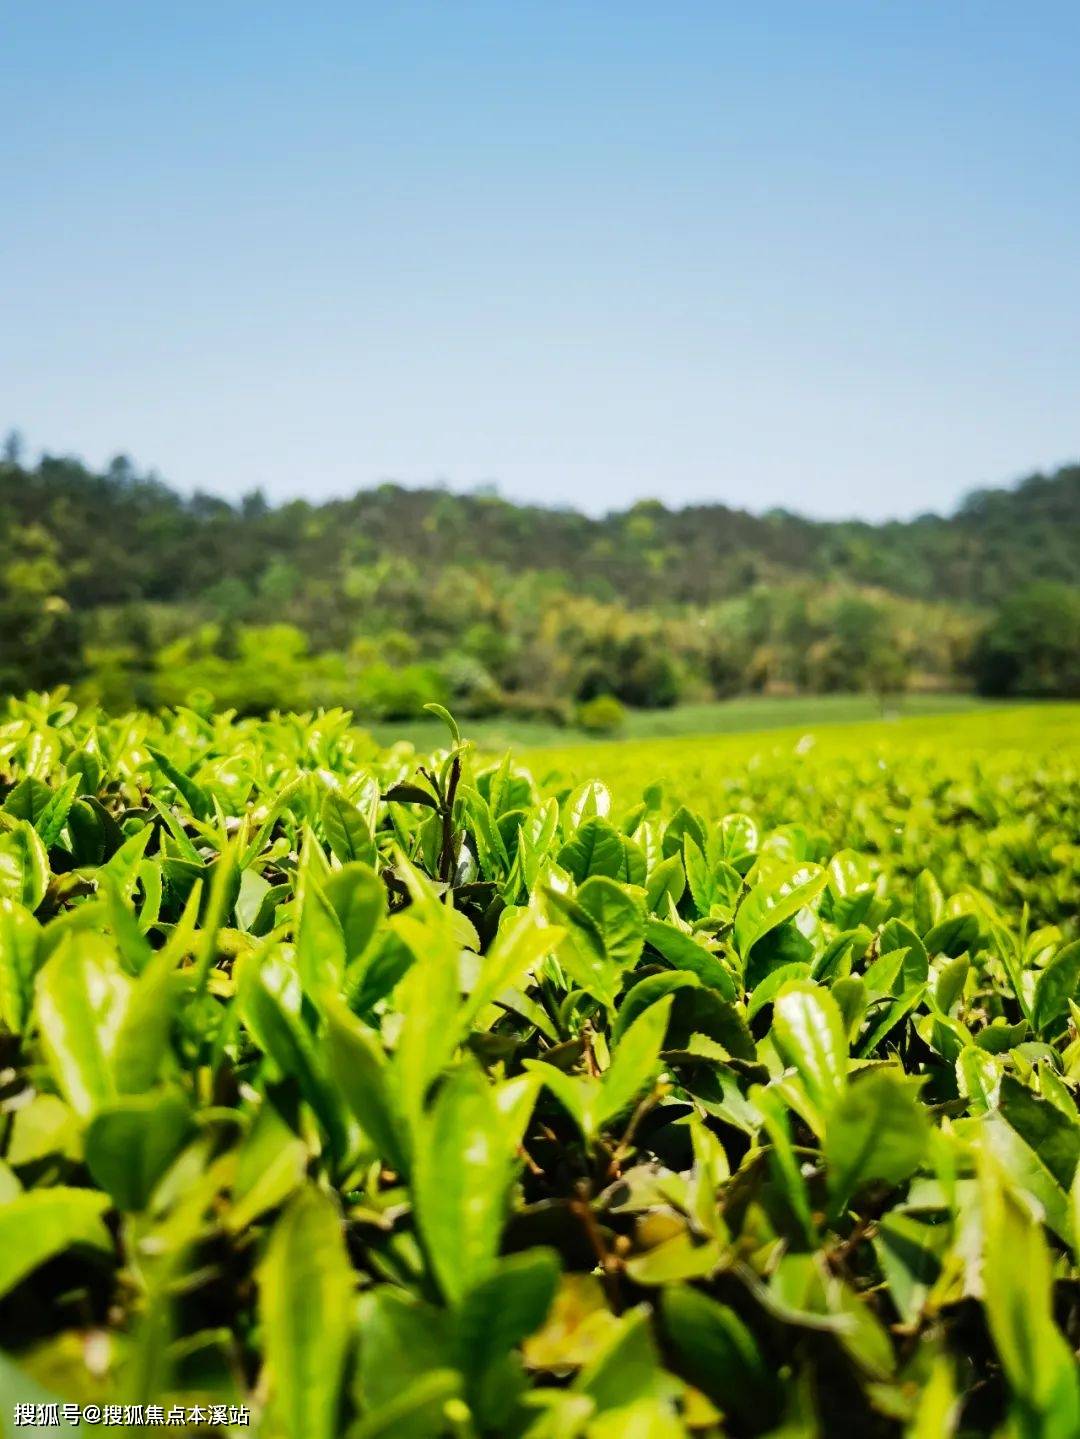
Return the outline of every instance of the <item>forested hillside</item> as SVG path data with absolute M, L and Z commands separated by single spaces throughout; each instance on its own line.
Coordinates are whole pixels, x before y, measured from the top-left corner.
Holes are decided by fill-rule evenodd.
M 72 680 L 108 704 L 186 700 L 192 690 L 248 712 L 304 703 L 344 703 L 376 716 L 410 713 L 426 699 L 444 699 L 475 713 L 507 707 L 558 712 L 608 694 L 632 705 L 659 705 L 745 690 L 941 687 L 978 683 L 994 692 L 1075 693 L 1080 565 L 1080 466 L 1030 478 L 1013 489 L 978 492 L 950 517 L 926 516 L 907 523 L 814 522 L 782 511 L 757 516 L 718 504 L 671 510 L 652 500 L 601 518 L 514 504 L 494 496 L 380 486 L 344 500 L 271 506 L 256 492 L 234 505 L 203 493 L 186 498 L 119 458 L 101 475 L 70 459 L 46 457 L 30 468 L 11 444 L 0 467 L 0 683 L 8 691 Z

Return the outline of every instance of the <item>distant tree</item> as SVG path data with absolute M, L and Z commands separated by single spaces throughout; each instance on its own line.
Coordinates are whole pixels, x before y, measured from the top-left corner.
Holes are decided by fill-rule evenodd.
M 272 699 L 353 701 L 354 676 L 370 668 L 371 711 L 400 710 L 419 695 L 547 706 L 614 694 L 625 705 L 652 707 L 748 689 L 869 690 L 887 699 L 905 683 L 908 664 L 921 682 L 944 687 L 968 676 L 978 613 L 1037 580 L 1080 583 L 1080 465 L 972 498 L 956 515 L 885 524 L 813 522 L 780 510 L 764 518 L 717 504 L 671 509 L 651 500 L 600 518 L 481 495 L 386 485 L 341 500 L 271 504 L 256 491 L 235 505 L 206 493 L 182 496 L 122 456 L 98 473 L 69 457 L 44 456 L 31 467 L 13 434 L 0 452 L 0 670 L 7 690 L 79 678 L 87 663 L 109 669 L 109 691 L 118 694 L 121 672 L 164 693 L 169 663 L 189 671 L 190 686 L 254 712 Z M 1017 611 L 1005 612 L 979 648 L 980 685 L 995 692 L 1068 693 L 1071 638 L 1047 655 L 1068 614 L 1065 602 L 1043 603 L 1029 641 Z M 306 645 L 301 655 L 244 655 L 244 632 L 280 623 L 295 627 Z M 216 647 L 183 657 L 169 648 L 211 619 L 218 625 Z
M 865 691 L 877 695 L 883 710 L 907 687 L 909 664 L 898 634 L 894 607 L 884 601 L 855 592 L 843 594 L 827 605 L 814 621 L 819 637 L 807 648 L 801 672 L 804 684 L 811 689 L 830 691 Z
M 120 484 L 130 484 L 135 478 L 135 468 L 129 456 L 122 454 L 118 454 L 110 461 L 107 471 L 108 477 Z
M 242 496 L 240 504 L 240 512 L 244 519 L 249 521 L 263 519 L 269 512 L 270 508 L 264 492 L 260 487 Z
M 243 581 L 231 575 L 223 575 L 221 579 L 204 591 L 203 601 L 221 620 L 234 622 L 244 616 L 251 602 L 251 594 Z
M 883 714 L 896 709 L 899 699 L 907 688 L 909 676 L 909 666 L 906 658 L 899 647 L 892 643 L 879 643 L 868 658 L 863 672 L 866 686 L 876 697 Z
M 55 540 L 42 525 L 33 524 L 7 529 L 0 540 L 0 693 L 49 687 L 77 676 L 81 668 L 81 639 L 79 621 L 62 595 L 63 573 Z
M 976 643 L 972 663 L 977 688 L 986 695 L 1012 695 L 1080 697 L 1080 588 L 1048 582 L 1031 585 L 1005 600 Z

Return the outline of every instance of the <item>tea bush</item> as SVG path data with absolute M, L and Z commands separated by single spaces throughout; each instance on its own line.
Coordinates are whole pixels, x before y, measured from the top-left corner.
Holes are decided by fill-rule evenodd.
M 270 1439 L 515 1435 L 544 1439 L 784 1434 L 1076 1436 L 1080 1429 L 1075 1347 L 1080 1336 L 1080 1060 L 1076 894 L 1080 801 L 1074 746 L 1042 739 L 1030 715 L 1001 720 L 1025 741 L 1003 751 L 846 742 L 712 764 L 708 744 L 689 749 L 682 804 L 664 798 L 662 764 L 626 744 L 616 795 L 596 778 L 567 784 L 574 756 L 537 755 L 534 771 L 477 757 L 449 724 L 448 747 L 420 764 L 406 746 L 379 751 L 342 711 L 255 721 L 177 712 L 109 718 L 48 695 L 14 705 L 0 728 L 0 1318 L 5 1404 L 35 1394 L 88 1405 L 184 1405 L 194 1427 L 228 1432 L 227 1405 L 247 1405 Z
M 611 695 L 599 695 L 582 704 L 577 710 L 576 721 L 580 728 L 591 734 L 614 734 L 624 727 L 626 715 L 624 708 L 618 699 Z

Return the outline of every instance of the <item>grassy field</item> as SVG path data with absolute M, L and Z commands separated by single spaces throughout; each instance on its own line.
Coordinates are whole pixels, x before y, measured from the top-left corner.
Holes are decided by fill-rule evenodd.
M 978 706 L 949 714 L 910 714 L 899 720 L 876 719 L 855 723 L 844 722 L 820 700 L 822 710 L 816 718 L 809 713 L 788 726 L 749 733 L 721 733 L 678 738 L 629 739 L 604 743 L 589 741 L 521 749 L 518 756 L 546 784 L 576 783 L 598 774 L 623 803 L 629 803 L 648 784 L 662 784 L 667 802 L 714 807 L 718 796 L 733 786 L 735 773 L 768 774 L 800 767 L 809 782 L 823 760 L 879 755 L 883 764 L 889 757 L 922 755 L 931 761 L 937 756 L 980 758 L 986 761 L 1013 751 L 1031 755 L 1080 754 L 1080 703 L 1047 703 L 1001 707 Z
M 685 705 L 669 710 L 629 711 L 619 740 L 739 733 L 778 728 L 875 720 L 881 717 L 880 704 L 871 696 L 863 694 L 837 694 L 820 696 L 780 697 L 749 696 L 718 702 Z M 568 742 L 604 746 L 610 737 L 592 737 L 582 731 L 558 726 L 547 721 L 497 717 L 463 722 L 463 732 L 483 749 L 498 750 L 513 746 L 560 746 Z M 908 695 L 899 703 L 896 719 L 974 712 L 989 706 L 973 694 L 945 694 Z M 377 723 L 368 727 L 381 744 L 407 739 L 421 752 L 443 744 L 444 730 L 438 720 Z

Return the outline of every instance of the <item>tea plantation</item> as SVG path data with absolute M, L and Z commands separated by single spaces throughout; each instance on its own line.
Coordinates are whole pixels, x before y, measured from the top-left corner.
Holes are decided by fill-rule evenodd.
M 175 712 L 112 718 L 45 696 L 11 705 L 0 729 L 0 1425 L 47 1433 L 50 1402 L 138 1433 L 161 1411 L 189 1432 L 259 1432 L 270 1439 L 660 1438 L 716 1435 L 1073 1438 L 1080 1433 L 1080 1006 L 1080 705 L 798 733 L 601 746 L 489 760 L 461 742 L 449 716 L 443 749 L 420 761 L 406 745 L 381 749 L 342 712 L 248 720 Z

